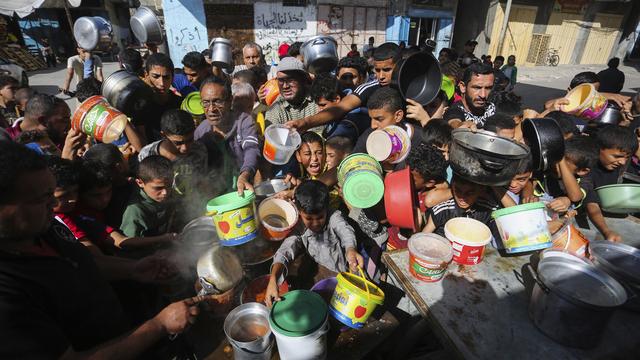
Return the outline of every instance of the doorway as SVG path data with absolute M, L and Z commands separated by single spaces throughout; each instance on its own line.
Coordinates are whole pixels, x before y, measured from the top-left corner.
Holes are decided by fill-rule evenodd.
M 425 43 L 425 41 L 430 39 L 435 41 L 437 33 L 437 26 L 438 18 L 417 18 L 412 17 L 410 20 L 409 37 L 407 47 L 415 45 L 416 46 L 420 46 Z

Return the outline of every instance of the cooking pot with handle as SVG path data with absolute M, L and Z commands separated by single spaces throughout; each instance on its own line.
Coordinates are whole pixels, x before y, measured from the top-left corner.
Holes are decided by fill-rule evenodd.
M 337 46 L 337 42 L 330 36 L 316 36 L 311 38 L 302 45 L 301 52 L 304 58 L 304 63 L 309 72 L 316 74 L 329 72 L 335 69 L 338 63 Z
M 142 43 L 162 44 L 163 40 L 163 26 L 153 10 L 141 5 L 131 17 L 130 24 L 132 31 L 137 39 Z
M 548 118 L 533 118 L 525 119 L 521 124 L 523 136 L 525 141 L 531 150 L 533 165 L 534 170 L 544 171 L 549 169 L 562 159 L 564 155 L 564 138 L 560 127 L 554 119 Z
M 112 26 L 107 20 L 98 16 L 89 17 L 85 16 L 77 19 L 74 24 L 73 29 L 73 35 L 79 47 L 87 51 L 98 50 L 106 50 L 110 49 L 112 41 Z
M 107 99 L 109 103 L 129 117 L 135 117 L 142 114 L 149 106 L 153 95 L 153 90 L 143 81 L 135 75 L 124 70 L 119 70 L 109 76 L 102 85 L 102 95 Z
M 223 38 L 219 37 L 212 40 L 210 44 L 211 52 L 211 57 L 212 65 L 232 71 L 234 67 L 234 62 L 233 58 L 232 45 L 230 40 Z

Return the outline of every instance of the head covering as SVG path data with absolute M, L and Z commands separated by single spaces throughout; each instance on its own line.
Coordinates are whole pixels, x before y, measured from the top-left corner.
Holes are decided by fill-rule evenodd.
M 278 54 L 280 58 L 283 58 L 287 56 L 290 45 L 286 43 L 282 43 L 279 47 L 278 50 Z
M 287 72 L 296 71 L 301 72 L 306 74 L 303 63 L 301 62 L 297 59 L 293 57 L 286 57 L 281 60 L 277 66 L 277 72 Z

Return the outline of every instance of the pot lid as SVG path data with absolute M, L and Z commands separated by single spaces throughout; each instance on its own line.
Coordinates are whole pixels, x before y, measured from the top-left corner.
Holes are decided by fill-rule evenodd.
M 529 154 L 529 148 L 523 144 L 498 136 L 492 132 L 480 130 L 473 131 L 465 128 L 466 129 L 456 129 L 452 132 L 453 140 L 461 146 L 471 150 L 489 154 L 493 156 L 511 159 L 521 159 L 525 157 Z
M 541 202 L 533 202 L 535 203 L 530 203 L 514 206 L 503 208 L 492 212 L 492 218 L 499 218 L 497 217 L 513 214 L 519 212 L 525 211 L 545 208 L 545 204 Z
M 592 256 L 595 260 L 597 264 L 601 264 L 606 268 L 611 270 L 615 275 L 623 278 L 636 284 L 640 284 L 640 250 L 628 245 L 624 244 L 607 241 L 594 241 L 589 244 L 589 250 Z
M 321 296 L 314 292 L 306 290 L 295 290 L 281 296 L 281 301 L 277 301 L 273 306 L 269 317 L 269 321 L 272 328 L 277 332 L 288 336 L 297 337 L 307 335 L 312 333 L 321 327 L 327 318 L 327 306 Z
M 538 268 L 538 275 L 541 281 L 553 292 L 573 303 L 584 304 L 597 307 L 613 307 L 621 305 L 625 303 L 627 299 L 626 291 L 614 278 L 590 264 L 573 261 L 558 257 L 546 257 L 540 261 Z

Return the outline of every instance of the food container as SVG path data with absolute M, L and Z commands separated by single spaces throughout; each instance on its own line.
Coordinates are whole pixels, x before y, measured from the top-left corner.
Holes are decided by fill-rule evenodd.
M 265 199 L 274 195 L 282 191 L 287 190 L 291 187 L 291 183 L 286 183 L 283 179 L 277 178 L 263 181 L 256 186 L 255 185 L 254 191 L 256 195 L 256 201 L 259 203 Z
M 262 228 L 263 235 L 266 239 L 275 241 L 282 240 L 288 236 L 291 231 L 296 225 L 298 221 L 298 212 L 295 206 L 291 202 L 281 199 L 269 198 L 263 201 L 262 201 L 258 208 L 258 214 Z
M 229 39 L 221 38 L 215 38 L 210 42 L 211 53 L 211 57 L 212 65 L 218 67 L 226 69 L 232 71 L 234 67 L 234 62 L 233 58 L 232 45 Z
M 188 94 L 184 99 L 181 104 L 181 110 L 187 111 L 191 115 L 197 127 L 203 120 L 205 111 L 201 103 L 201 97 L 199 91 L 195 91 Z
M 263 304 L 265 302 L 266 294 L 266 290 L 270 280 L 270 275 L 266 274 L 258 277 L 249 282 L 246 286 L 242 292 L 241 297 L 241 303 L 244 304 L 254 302 Z M 289 290 L 289 285 L 286 280 L 278 285 L 278 291 L 279 295 L 285 295 Z
M 601 207 L 604 211 L 612 213 L 625 214 L 634 213 L 640 211 L 640 184 L 612 184 L 597 188 L 596 191 L 601 201 Z
M 281 300 L 274 304 L 269 315 L 269 322 L 272 331 L 275 336 L 280 359 L 285 360 L 325 359 L 327 354 L 327 342 L 326 335 L 329 329 L 327 306 L 319 295 L 311 291 L 303 290 L 295 290 L 281 296 Z
M 338 167 L 338 182 L 342 189 L 344 199 L 350 206 L 358 208 L 369 208 L 377 204 L 382 198 L 384 194 L 384 185 L 382 177 L 382 169 L 378 161 L 366 154 L 357 153 L 350 155 L 341 161 Z
M 86 15 L 76 20 L 73 27 L 73 34 L 77 44 L 81 48 L 88 51 L 97 50 L 101 50 L 105 51 L 111 49 L 112 39 L 112 25 L 105 19 L 98 16 L 87 17 Z
M 140 6 L 130 18 L 130 26 L 133 33 L 140 43 L 159 44 L 163 44 L 163 28 L 161 23 L 153 10 L 144 6 Z
M 275 101 L 279 95 L 279 88 L 277 83 L 277 79 L 270 79 L 260 87 L 258 92 L 259 94 L 266 91 L 265 98 L 265 102 L 267 106 L 271 106 Z
M 494 211 L 491 215 L 495 220 L 504 248 L 507 253 L 518 253 L 542 249 L 552 246 L 551 235 L 548 229 L 545 210 L 546 208 L 545 204 L 541 202 L 537 202 L 509 207 Z
M 616 279 L 625 288 L 628 299 L 624 306 L 625 308 L 636 311 L 640 311 L 640 250 L 625 244 L 606 241 L 595 241 L 590 244 L 589 249 L 593 261 L 596 266 Z
M 74 130 L 78 130 L 99 142 L 110 143 L 118 139 L 122 134 L 128 122 L 127 117 L 115 108 L 110 105 L 104 97 L 96 95 L 85 100 L 75 111 L 71 120 L 71 126 Z
M 233 192 L 214 198 L 207 203 L 207 215 L 212 216 L 222 246 L 234 246 L 243 244 L 252 240 L 257 236 L 257 223 L 255 217 L 255 205 L 254 207 L 255 194 L 251 191 L 245 190 L 243 196 L 239 196 L 237 192 Z
M 318 293 L 323 299 L 329 305 L 334 292 L 337 285 L 337 277 L 330 277 L 321 280 L 314 284 L 310 291 Z
M 393 125 L 374 131 L 368 136 L 366 143 L 367 153 L 375 159 L 379 161 L 387 161 L 393 164 L 399 163 L 405 160 L 411 148 L 411 140 L 407 132 L 399 126 Z
M 387 174 L 384 180 L 384 199 L 386 216 L 389 224 L 403 228 L 417 230 L 417 218 L 416 214 L 417 202 L 413 181 L 410 168 L 406 167 L 405 169 Z
M 273 124 L 265 129 L 265 141 L 263 151 L 263 155 L 268 162 L 277 165 L 283 165 L 288 163 L 290 159 L 301 144 L 301 139 L 300 134 L 296 131 L 288 128 L 283 125 Z
M 589 244 L 589 240 L 575 227 L 571 221 L 567 221 L 552 237 L 553 248 L 557 249 L 566 250 L 583 257 L 587 256 L 587 248 Z
M 535 118 L 531 119 L 526 119 L 521 123 L 523 137 L 525 141 L 530 148 L 531 152 L 534 170 L 544 171 L 549 169 L 557 163 L 563 158 L 565 150 L 564 145 L 564 138 L 560 127 L 554 119 L 550 118 Z
M 320 35 L 321 36 L 315 36 L 304 42 L 301 47 L 300 51 L 304 59 L 304 64 L 308 71 L 313 74 L 326 73 L 333 71 L 336 67 L 338 63 L 337 46 L 337 42 L 333 37 Z
M 451 241 L 453 250 L 453 260 L 457 263 L 463 265 L 474 265 L 481 262 L 484 254 L 485 246 L 491 241 L 492 237 L 491 231 L 486 225 L 479 221 L 474 219 L 463 217 L 449 219 L 445 225 L 444 230 L 446 238 Z
M 101 91 L 103 96 L 107 99 L 110 104 L 131 118 L 135 118 L 144 117 L 150 106 L 155 106 L 152 100 L 153 94 L 153 90 L 143 81 L 136 75 L 124 70 L 119 70 L 110 75 L 103 83 Z
M 241 305 L 232 310 L 225 319 L 223 327 L 226 336 L 233 349 L 235 360 L 253 360 L 261 359 L 270 360 L 274 341 L 269 324 L 269 309 L 265 306 L 256 302 L 249 302 Z
M 620 107 L 614 102 L 608 102 L 607 106 L 603 112 L 594 122 L 601 126 L 606 125 L 617 125 L 623 120 L 623 116 Z
M 197 274 L 204 294 L 221 294 L 233 288 L 240 283 L 243 276 L 243 270 L 241 262 L 239 258 L 231 249 L 218 245 L 213 245 L 199 258 L 196 265 Z
M 442 279 L 449 264 L 452 260 L 453 256 L 453 249 L 450 241 L 443 237 L 436 234 L 428 233 L 416 233 L 408 239 L 409 259 L 409 272 L 416 278 L 425 282 L 436 282 Z
M 599 93 L 598 93 L 593 84 L 585 83 L 577 86 L 569 91 L 565 97 L 569 100 L 569 104 L 560 106 L 562 111 L 571 114 L 590 120 L 593 120 L 599 117 L 604 111 L 607 105 L 607 101 L 605 97 Z
M 422 52 L 411 55 L 406 59 L 402 60 L 396 65 L 392 74 L 392 85 L 398 89 L 404 99 L 411 99 L 425 106 L 434 100 L 438 94 L 440 90 L 442 82 L 442 74 L 438 62 L 432 54 L 425 52 Z
M 349 327 L 358 329 L 363 327 L 366 321 L 378 305 L 382 305 L 384 301 L 384 294 L 381 289 L 365 278 L 362 269 L 359 268 L 360 276 L 346 272 L 343 272 L 337 275 L 337 283 L 330 301 L 329 310 L 333 317 Z

